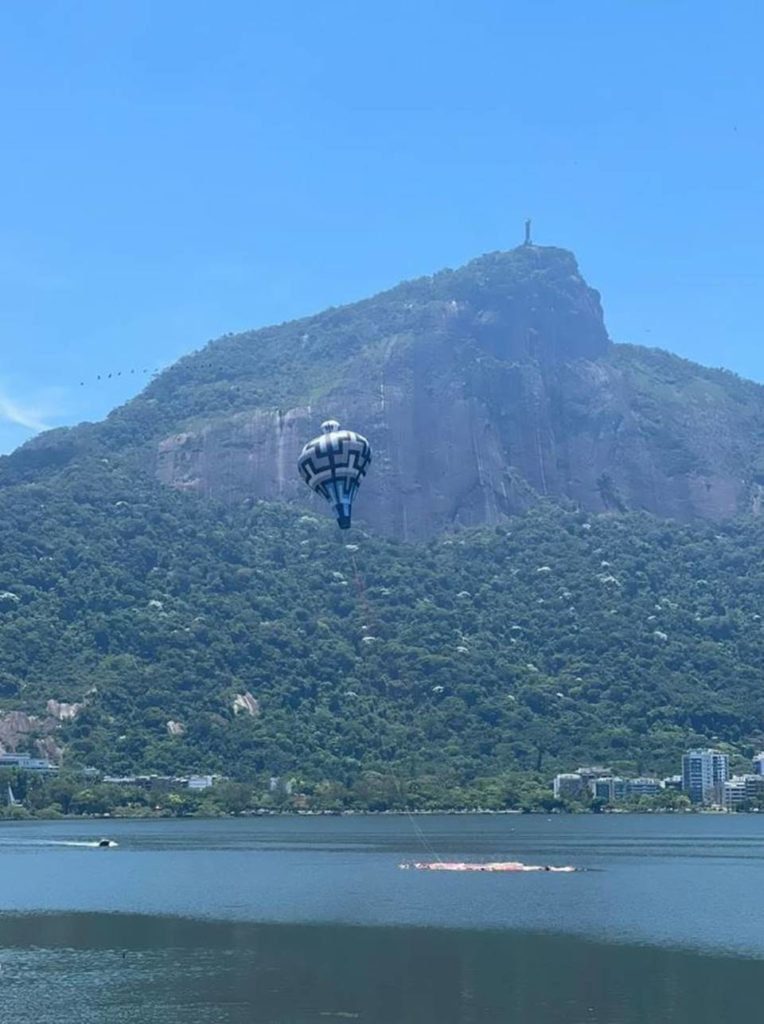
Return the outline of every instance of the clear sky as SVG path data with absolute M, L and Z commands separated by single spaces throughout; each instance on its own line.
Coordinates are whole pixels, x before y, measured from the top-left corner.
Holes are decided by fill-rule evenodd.
M 287 319 L 360 298 L 397 282 L 521 242 L 523 219 L 532 216 L 535 241 L 574 249 L 586 277 L 601 293 L 613 339 L 653 345 L 763 381 L 764 165 L 764 6 L 755 0 L 365 0 L 75 0 L 9 1 L 0 6 L 0 451 L 8 451 L 41 427 L 100 417 L 137 390 L 140 370 L 160 367 L 220 334 Z M 123 374 L 99 384 L 96 375 L 119 371 Z

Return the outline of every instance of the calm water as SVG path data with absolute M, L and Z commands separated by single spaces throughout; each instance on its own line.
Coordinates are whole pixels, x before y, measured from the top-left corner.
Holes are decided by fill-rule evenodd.
M 406 818 L 298 818 L 198 822 L 0 823 L 0 992 L 4 1020 L 78 1022 L 196 1023 L 369 1021 L 438 1024 L 505 1021 L 514 1024 L 652 1024 L 657 1021 L 705 1023 L 758 1018 L 764 984 L 764 818 L 695 816 L 521 817 L 419 817 L 415 828 Z M 572 875 L 446 875 L 397 870 L 401 861 L 428 857 L 427 846 L 448 858 L 517 858 L 532 863 L 574 864 L 588 870 Z M 119 842 L 118 849 L 100 850 L 86 845 L 106 833 Z

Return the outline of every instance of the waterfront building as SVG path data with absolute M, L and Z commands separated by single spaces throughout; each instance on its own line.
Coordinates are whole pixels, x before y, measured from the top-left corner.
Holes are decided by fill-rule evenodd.
M 606 802 L 613 803 L 613 779 L 605 777 L 592 780 L 589 785 L 590 790 L 594 799 L 604 800 Z
M 746 798 L 764 806 L 764 777 L 754 774 L 745 774 L 743 778 L 745 782 L 745 792 Z
M 745 781 L 743 777 L 734 776 L 723 783 L 722 792 L 722 802 L 725 809 L 732 811 L 737 809 L 741 805 L 745 799 Z
M 587 788 L 586 780 L 578 773 L 562 773 L 555 776 L 553 783 L 553 791 L 555 799 L 578 799 L 585 795 Z
M 614 803 L 621 802 L 626 798 L 629 784 L 627 780 L 616 776 L 608 776 L 592 780 L 589 784 L 589 788 L 594 798 L 603 800 L 609 803 Z
M 720 804 L 722 800 L 722 788 L 729 775 L 729 756 L 715 749 L 689 750 L 682 758 L 682 789 L 694 804 Z
M 657 778 L 647 777 L 639 777 L 628 781 L 627 787 L 629 796 L 633 798 L 646 797 L 653 797 L 659 792 L 660 784 Z
M 681 791 L 683 787 L 682 784 L 682 775 L 674 775 L 662 779 L 660 784 L 662 789 L 667 790 L 674 790 Z
M 748 774 L 740 776 L 735 776 L 724 782 L 722 789 L 722 802 L 725 809 L 733 811 L 738 809 L 744 803 L 750 803 L 754 806 L 764 806 L 764 776 L 756 774 Z
M 763 752 L 756 755 L 753 759 L 753 773 L 760 776 L 764 776 L 764 752 Z

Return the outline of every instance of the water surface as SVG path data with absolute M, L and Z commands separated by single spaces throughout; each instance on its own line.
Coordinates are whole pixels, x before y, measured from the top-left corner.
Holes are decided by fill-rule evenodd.
M 298 818 L 192 821 L 6 823 L 0 826 L 0 969 L 5 1017 L 21 1024 L 48 1018 L 52 999 L 59 1024 L 77 1021 L 294 1022 L 342 1020 L 441 1022 L 511 1021 L 517 1024 L 699 1022 L 754 1017 L 764 988 L 764 818 L 695 816 L 449 817 L 389 817 Z M 586 870 L 573 875 L 447 875 L 398 870 L 399 862 L 430 857 L 430 849 L 445 858 L 521 859 L 529 863 L 571 863 Z M 101 850 L 89 845 L 105 834 L 117 840 L 118 849 Z

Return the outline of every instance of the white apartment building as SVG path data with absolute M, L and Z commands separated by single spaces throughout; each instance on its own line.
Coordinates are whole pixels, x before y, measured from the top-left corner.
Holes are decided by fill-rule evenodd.
M 682 758 L 682 789 L 694 804 L 722 804 L 723 784 L 727 781 L 729 774 L 729 756 L 713 748 L 703 750 L 690 750 Z

